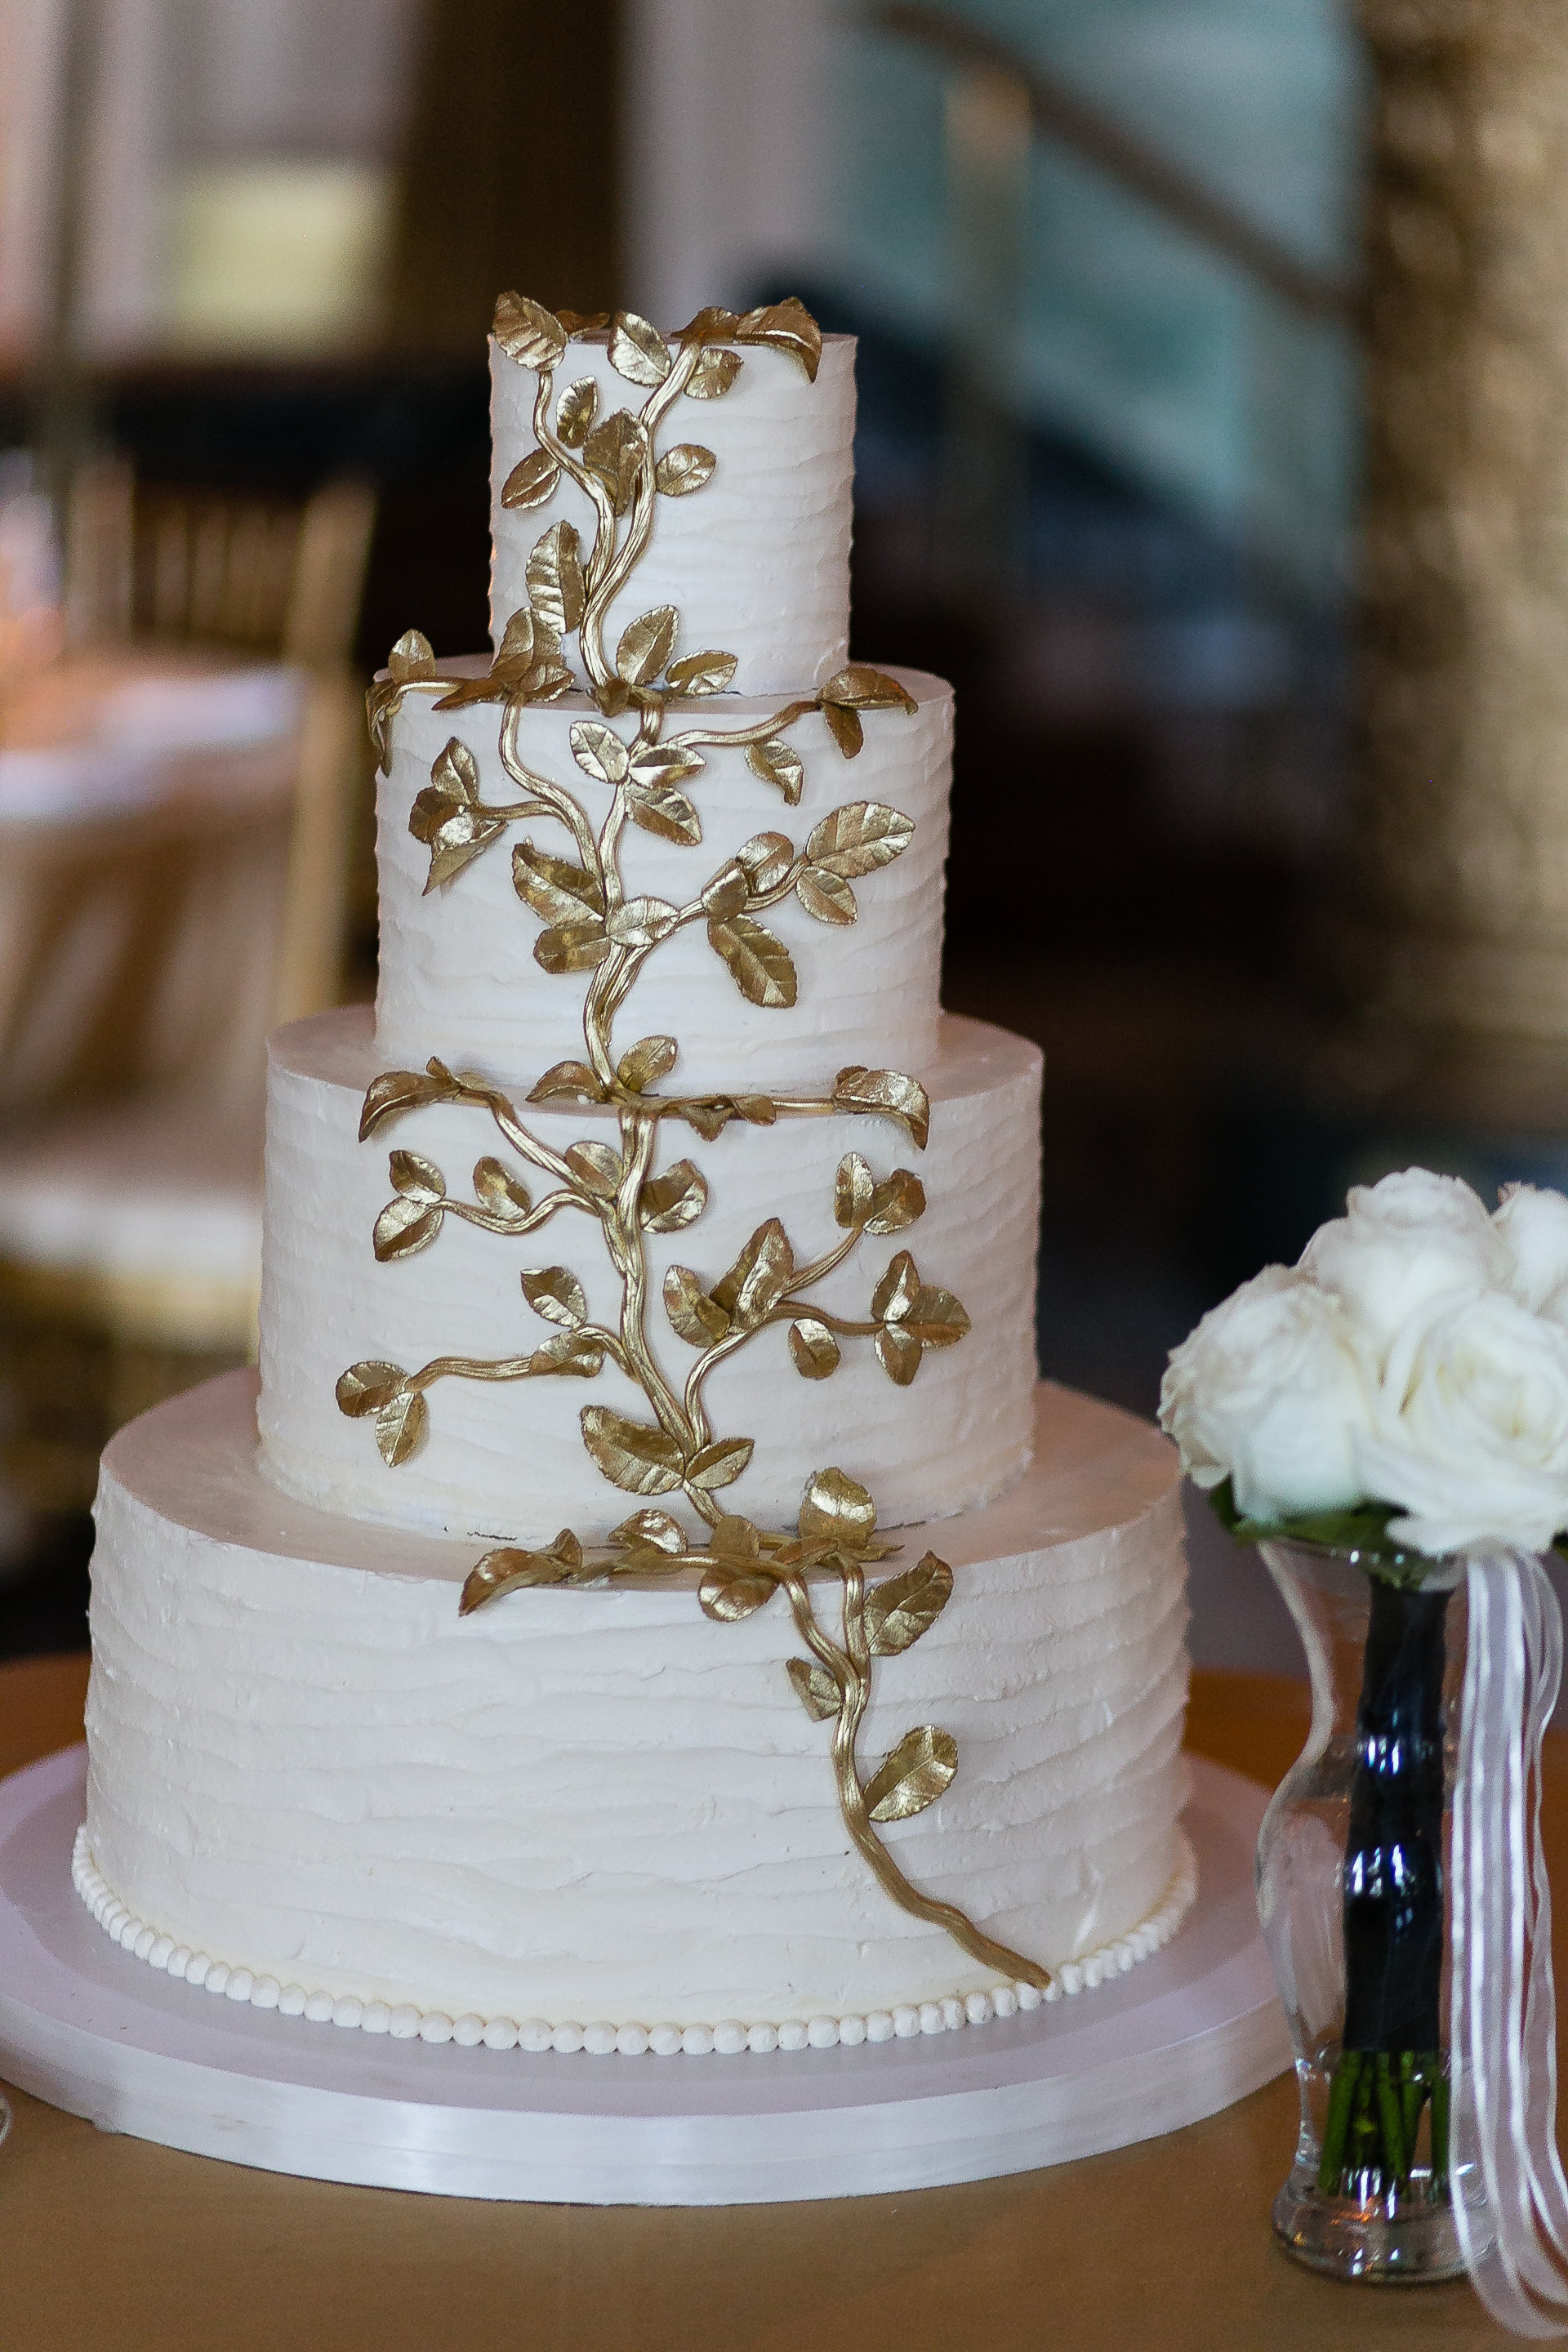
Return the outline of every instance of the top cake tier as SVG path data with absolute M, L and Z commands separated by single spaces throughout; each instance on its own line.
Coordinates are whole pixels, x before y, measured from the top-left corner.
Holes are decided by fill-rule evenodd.
M 825 337 L 814 383 L 788 349 L 733 341 L 712 350 L 686 389 L 676 394 L 657 429 L 662 484 L 647 548 L 607 610 L 603 637 L 612 648 L 627 625 L 650 609 L 669 604 L 680 615 L 675 657 L 719 649 L 736 657 L 731 687 L 742 695 L 807 691 L 826 682 L 847 662 L 855 397 L 853 337 Z M 597 520 L 590 495 L 552 464 L 534 429 L 541 375 L 492 337 L 492 635 L 499 649 L 510 614 L 529 604 L 528 560 L 543 533 L 563 520 L 575 529 L 586 559 Z M 601 332 L 571 340 L 552 372 L 543 420 L 552 436 L 565 424 L 566 445 L 609 485 L 630 424 L 647 401 L 652 362 Z M 679 337 L 651 340 L 682 368 Z M 615 362 L 617 358 L 644 371 L 631 379 Z

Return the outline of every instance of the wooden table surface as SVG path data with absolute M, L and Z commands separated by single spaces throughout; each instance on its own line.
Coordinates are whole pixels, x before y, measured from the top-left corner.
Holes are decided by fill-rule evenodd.
M 1275 2249 L 1267 2213 L 1295 2140 L 1295 2084 L 1287 2076 L 1211 2120 L 1128 2150 L 1006 2179 L 857 2200 L 716 2210 L 512 2207 L 300 2181 L 112 2137 L 18 2095 L 13 2135 L 0 2153 L 0 2352 L 1391 2352 L 1406 2346 L 1434 2352 L 1506 2342 L 1465 2284 L 1403 2290 L 1347 2289 L 1307 2273 Z M 1306 1721 L 1305 1686 L 1274 1678 L 1199 1674 L 1189 1722 L 1193 1748 L 1272 1783 L 1299 1752 Z M 0 1773 L 78 1737 L 87 1662 L 73 1657 L 0 1666 Z M 1568 1738 L 1552 1738 L 1546 1811 L 1549 1853 L 1560 1890 L 1568 1881 Z M 1557 1956 L 1559 1982 L 1568 1982 L 1568 1934 Z

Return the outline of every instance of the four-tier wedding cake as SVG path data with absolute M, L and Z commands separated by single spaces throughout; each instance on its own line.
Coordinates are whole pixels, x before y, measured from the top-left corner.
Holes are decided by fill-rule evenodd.
M 75 1864 L 83 1897 L 127 1950 L 210 1994 L 405 2037 L 610 2053 L 767 2050 L 942 2030 L 1092 1984 L 1162 1943 L 1192 1899 L 1179 1752 L 1187 1670 L 1177 1473 L 1166 1442 L 1128 1417 L 1036 1383 L 1033 1333 L 1040 1059 L 1028 1043 L 938 1009 L 952 705 L 941 679 L 847 660 L 853 352 L 791 302 L 661 335 L 634 315 L 586 320 L 505 296 L 493 335 L 493 657 L 440 664 L 411 632 L 374 688 L 383 953 L 378 1001 L 283 1031 L 271 1052 L 260 1371 L 195 1390 L 123 1431 L 105 1456 L 93 1580 L 89 1810 Z

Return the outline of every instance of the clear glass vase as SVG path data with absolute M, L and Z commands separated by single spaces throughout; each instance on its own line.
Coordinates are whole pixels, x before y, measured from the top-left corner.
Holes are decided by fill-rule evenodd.
M 1419 2283 L 1463 2273 L 1453 2200 L 1478 2193 L 1449 2167 L 1448 1843 L 1467 1633 L 1462 1564 L 1435 1561 L 1410 1575 L 1374 1569 L 1363 1555 L 1281 1541 L 1261 1548 L 1306 1646 L 1314 1703 L 1308 1746 L 1270 1801 L 1258 1842 L 1257 1885 L 1261 1924 L 1295 2045 L 1301 2119 L 1294 2164 L 1272 2207 L 1275 2232 L 1301 2262 L 1342 2278 Z

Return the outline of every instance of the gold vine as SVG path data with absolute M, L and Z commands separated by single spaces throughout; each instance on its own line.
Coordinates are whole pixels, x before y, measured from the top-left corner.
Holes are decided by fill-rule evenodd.
M 818 823 L 800 847 L 777 831 L 754 835 L 682 904 L 625 892 L 619 852 L 628 824 L 685 847 L 701 842 L 701 819 L 689 789 L 713 748 L 742 749 L 752 772 L 796 804 L 805 773 L 788 730 L 816 710 L 842 756 L 858 756 L 865 712 L 916 707 L 896 678 L 851 664 L 816 692 L 744 727 L 664 729 L 669 708 L 728 688 L 737 658 L 716 648 L 679 656 L 679 614 L 659 606 L 632 620 L 606 655 L 605 616 L 648 545 L 658 499 L 700 491 L 719 461 L 696 442 L 657 450 L 655 432 L 679 398 L 722 398 L 744 364 L 738 345 L 783 350 L 815 381 L 822 338 L 795 300 L 742 315 L 707 309 L 668 344 L 635 313 L 582 319 L 507 294 L 498 302 L 494 332 L 503 350 L 535 373 L 534 449 L 508 477 L 503 504 L 537 508 L 567 478 L 590 500 L 595 530 L 586 561 L 570 520 L 543 530 L 525 565 L 530 603 L 511 615 L 488 673 L 444 677 L 425 638 L 405 634 L 368 698 L 372 736 L 388 770 L 395 713 L 409 690 L 438 692 L 437 709 L 500 704 L 500 760 L 519 797 L 487 804 L 473 753 L 451 738 L 410 810 L 409 831 L 431 852 L 426 890 L 446 887 L 511 828 L 542 818 L 563 829 L 573 854 L 558 857 L 524 835 L 511 853 L 516 894 L 542 923 L 532 953 L 549 973 L 585 972 L 584 1059 L 557 1063 L 529 1092 L 530 1104 L 594 1104 L 614 1111 L 617 1142 L 585 1137 L 558 1152 L 534 1133 L 504 1092 L 433 1058 L 423 1072 L 384 1072 L 367 1088 L 359 1134 L 438 1103 L 483 1110 L 516 1157 L 549 1181 L 537 1201 L 523 1177 L 490 1154 L 475 1162 L 472 1201 L 453 1197 L 442 1170 L 413 1150 L 391 1151 L 392 1196 L 374 1222 L 377 1261 L 399 1260 L 432 1245 L 448 1216 L 517 1239 L 569 1209 L 596 1221 L 622 1296 L 615 1325 L 591 1320 L 581 1280 L 562 1264 L 522 1271 L 524 1300 L 551 1330 L 538 1347 L 505 1360 L 442 1356 L 413 1370 L 374 1359 L 352 1365 L 336 1384 L 342 1412 L 369 1420 L 389 1466 L 407 1461 L 428 1433 L 427 1392 L 441 1381 L 597 1377 L 607 1359 L 641 1391 L 651 1422 L 591 1404 L 579 1414 L 584 1447 L 603 1476 L 642 1504 L 603 1544 L 586 1549 L 570 1528 L 543 1549 L 499 1546 L 479 1561 L 462 1589 L 463 1615 L 519 1589 L 694 1570 L 701 1609 L 720 1622 L 746 1618 L 783 1591 L 807 1655 L 788 1661 L 790 1681 L 813 1720 L 831 1721 L 835 1787 L 849 1838 L 890 1898 L 1004 1976 L 1044 1987 L 1049 1974 L 906 1879 L 876 1832 L 935 1802 L 957 1772 L 957 1743 L 939 1727 L 916 1726 L 862 1782 L 856 1749 L 877 1657 L 897 1654 L 928 1632 L 952 1593 L 952 1571 L 933 1554 L 874 1584 L 866 1570 L 901 1549 L 879 1536 L 870 1493 L 837 1467 L 812 1476 L 793 1533 L 761 1529 L 718 1499 L 750 1466 L 753 1439 L 716 1434 L 704 1398 L 710 1372 L 763 1331 L 784 1324 L 793 1368 L 810 1381 L 837 1371 L 846 1341 L 868 1339 L 889 1379 L 909 1386 L 929 1350 L 960 1342 L 971 1327 L 963 1305 L 899 1250 L 857 1318 L 809 1297 L 867 1237 L 901 1234 L 925 1213 L 925 1189 L 905 1167 L 879 1179 L 861 1152 L 846 1152 L 834 1178 L 835 1244 L 802 1264 L 778 1218 L 767 1218 L 717 1280 L 672 1264 L 661 1286 L 665 1321 L 695 1357 L 683 1382 L 668 1377 L 650 1341 L 647 1235 L 681 1231 L 703 1213 L 708 1181 L 689 1159 L 653 1171 L 660 1122 L 675 1118 L 711 1140 L 732 1120 L 769 1126 L 784 1116 L 881 1115 L 924 1148 L 931 1115 L 924 1087 L 905 1073 L 847 1066 L 824 1096 L 657 1093 L 679 1058 L 675 1038 L 647 1035 L 617 1054 L 613 1026 L 647 961 L 668 939 L 698 924 L 742 996 L 763 1008 L 793 1006 L 798 982 L 786 946 L 758 917 L 793 895 L 816 921 L 842 926 L 858 919 L 854 886 L 901 855 L 915 832 L 909 817 L 877 801 L 845 803 Z M 599 710 L 567 730 L 574 763 L 610 801 L 595 825 L 581 793 L 529 768 L 519 747 L 522 712 L 583 686 Z M 568 383 L 551 412 L 555 374 L 573 341 L 607 337 L 611 368 L 648 394 L 640 409 L 600 416 L 594 378 Z M 836 1577 L 841 1597 L 837 1637 L 820 1621 L 813 1588 Z M 698 1538 L 658 1503 L 679 1495 L 701 1524 Z M 584 676 L 579 681 L 563 649 L 573 636 Z M 608 723 L 631 712 L 630 737 Z

